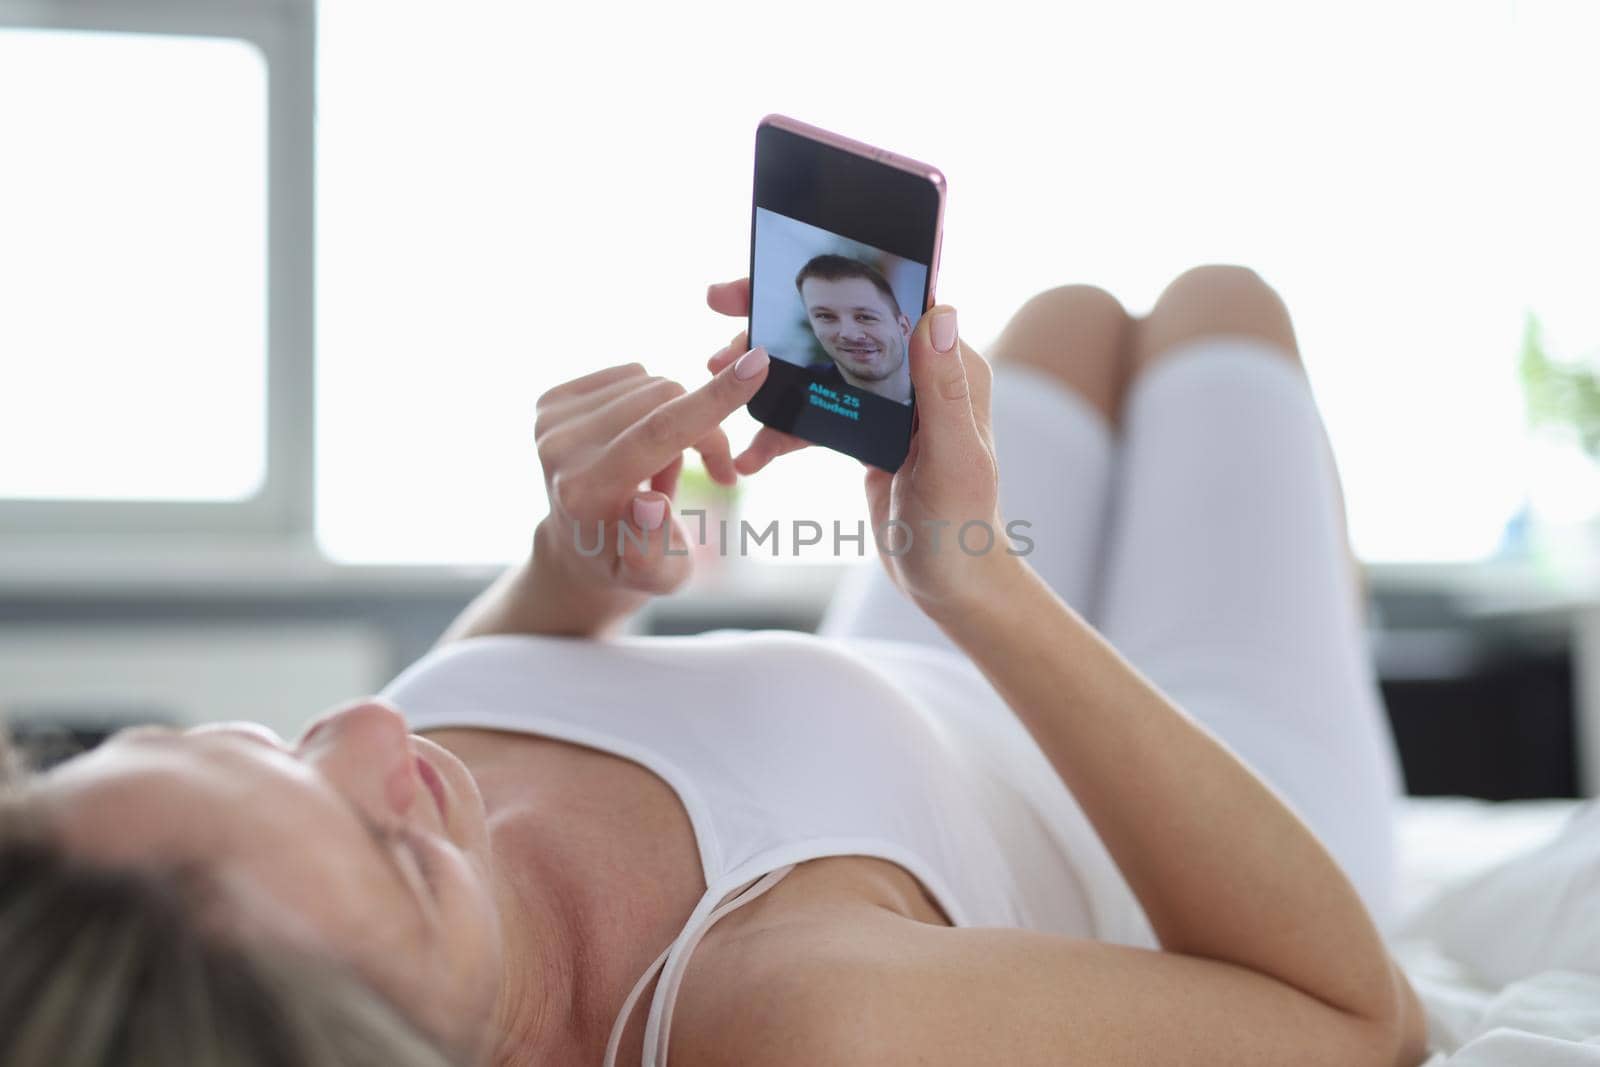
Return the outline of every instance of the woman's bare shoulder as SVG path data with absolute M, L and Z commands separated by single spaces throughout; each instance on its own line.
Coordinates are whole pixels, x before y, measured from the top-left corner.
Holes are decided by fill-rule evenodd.
M 789 979 L 798 971 L 809 974 L 846 963 L 834 950 L 874 930 L 884 917 L 911 924 L 948 927 L 947 918 L 915 878 L 898 865 L 872 856 L 835 856 L 804 862 L 762 897 L 730 913 L 711 928 L 693 957 L 674 1009 L 670 1056 L 673 1064 L 710 1065 L 774 1061 L 779 1046 L 805 1063 L 827 1062 L 801 1053 L 818 1051 L 810 1039 L 818 1033 L 806 1020 L 812 1005 L 790 999 L 796 991 Z
M 671 1060 L 682 1067 L 721 1067 L 725 1064 L 949 1065 L 1090 1062 L 1104 1067 L 1280 1064 L 1390 1067 L 1421 1062 L 1393 1045 L 1393 1036 L 1273 979 L 1229 964 L 1171 953 L 1009 928 L 957 928 L 915 921 L 886 908 L 865 907 L 802 915 L 746 931 L 691 968 L 674 1021 Z

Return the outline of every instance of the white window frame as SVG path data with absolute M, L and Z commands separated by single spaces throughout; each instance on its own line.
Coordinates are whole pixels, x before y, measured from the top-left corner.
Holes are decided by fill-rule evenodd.
M 260 50 L 267 72 L 265 471 L 256 494 L 238 501 L 0 500 L 0 558 L 83 556 L 103 561 L 126 550 L 194 543 L 238 548 L 245 544 L 294 556 L 313 553 L 314 357 L 315 0 L 0 0 L 0 28 L 154 34 L 235 39 Z

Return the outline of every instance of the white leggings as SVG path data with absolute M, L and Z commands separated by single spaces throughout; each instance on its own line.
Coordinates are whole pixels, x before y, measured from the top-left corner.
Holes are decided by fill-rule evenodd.
M 1392 814 L 1401 787 L 1398 763 L 1369 658 L 1345 549 L 1334 472 L 1317 410 L 1303 371 L 1284 354 L 1252 338 L 1218 336 L 1188 343 L 1164 355 L 1130 386 L 1120 431 L 1061 380 L 1021 364 L 996 365 L 993 411 L 1003 517 L 1030 521 L 1031 564 L 1063 598 L 1162 691 L 1219 737 L 1295 809 L 1345 871 L 1383 929 L 1391 922 L 1394 872 Z M 876 560 L 848 577 L 818 631 L 824 635 L 886 638 L 953 647 L 946 637 L 890 583 Z

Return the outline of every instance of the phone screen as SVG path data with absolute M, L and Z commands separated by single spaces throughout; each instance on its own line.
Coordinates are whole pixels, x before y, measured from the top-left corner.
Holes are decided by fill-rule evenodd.
M 908 356 L 909 336 L 932 299 L 944 187 L 938 172 L 900 159 L 897 165 L 879 161 L 886 153 L 817 131 L 815 136 L 765 122 L 758 128 L 752 230 L 750 342 L 765 347 L 773 358 L 767 381 L 748 407 L 760 421 L 892 472 L 903 462 L 913 426 L 914 400 Z

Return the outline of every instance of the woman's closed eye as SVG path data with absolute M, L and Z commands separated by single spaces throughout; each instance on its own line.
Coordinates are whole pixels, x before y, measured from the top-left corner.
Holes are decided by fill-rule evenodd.
M 423 834 L 404 824 L 379 821 L 346 796 L 345 803 L 364 828 L 396 878 L 416 900 L 431 925 L 438 921 L 437 845 Z M 187 734 L 215 738 L 229 742 L 245 742 L 253 752 L 267 752 L 275 759 L 302 771 L 305 766 L 303 759 L 283 745 L 270 730 L 250 724 L 220 723 L 190 729 Z
M 430 921 L 437 918 L 436 846 L 421 833 L 405 825 L 378 821 L 356 807 L 356 813 L 376 846 L 399 877 L 413 892 Z

